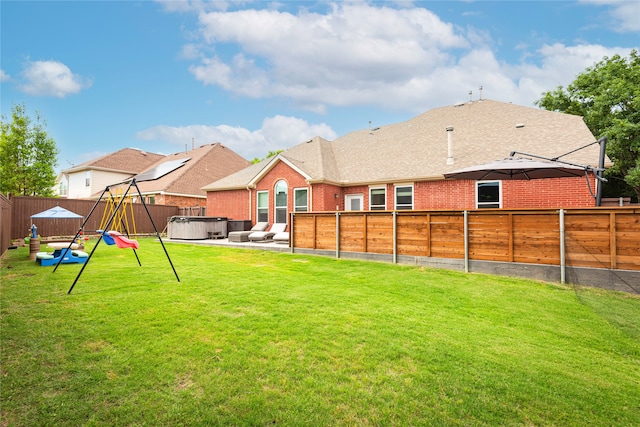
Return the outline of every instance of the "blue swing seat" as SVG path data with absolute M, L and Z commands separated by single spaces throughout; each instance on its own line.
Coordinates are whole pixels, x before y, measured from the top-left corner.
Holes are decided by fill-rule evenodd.
M 98 230 L 96 231 L 102 235 L 102 238 L 107 245 L 113 245 L 115 244 L 115 240 L 114 239 L 109 233 L 105 232 L 102 230 Z

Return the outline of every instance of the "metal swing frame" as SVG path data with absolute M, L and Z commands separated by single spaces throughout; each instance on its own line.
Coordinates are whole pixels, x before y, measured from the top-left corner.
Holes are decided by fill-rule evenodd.
M 155 224 L 138 186 L 135 177 L 130 181 L 126 190 L 120 200 L 117 206 L 110 216 L 104 227 L 104 229 L 99 238 L 76 277 L 67 294 L 71 294 L 75 286 L 103 238 L 103 233 L 110 228 L 118 212 L 121 208 L 126 196 L 130 193 L 131 190 L 134 186 L 140 197 L 141 202 L 159 240 L 169 263 L 178 282 L 180 282 L 180 279 L 158 230 Z M 124 184 L 128 181 L 125 181 L 120 183 L 111 185 L 106 187 L 98 199 L 85 219 L 83 223 L 66 250 L 70 251 L 72 245 L 77 239 L 83 230 L 85 225 L 94 212 L 100 201 L 102 201 L 107 192 L 112 199 L 113 197 L 110 191 L 111 186 Z M 141 266 L 140 260 L 135 249 L 133 249 L 135 255 L 139 266 Z M 62 256 L 53 270 L 55 273 L 62 260 Z M 129 236 L 129 232 L 124 225 L 127 236 Z

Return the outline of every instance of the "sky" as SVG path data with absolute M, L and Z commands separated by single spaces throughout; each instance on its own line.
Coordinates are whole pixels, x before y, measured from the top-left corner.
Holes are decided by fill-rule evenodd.
M 544 92 L 570 84 L 581 71 L 616 53 L 624 57 L 640 45 L 640 0 L 522 1 L 212 1 L 60 1 L 0 0 L 0 104 L 3 121 L 11 121 L 12 106 L 22 103 L 33 120 L 37 112 L 46 121 L 45 128 L 59 148 L 57 172 L 128 146 L 155 153 L 171 154 L 218 141 L 247 159 L 264 158 L 271 151 L 289 148 L 317 136 L 332 140 L 353 131 L 404 121 L 430 109 L 482 98 L 532 107 Z

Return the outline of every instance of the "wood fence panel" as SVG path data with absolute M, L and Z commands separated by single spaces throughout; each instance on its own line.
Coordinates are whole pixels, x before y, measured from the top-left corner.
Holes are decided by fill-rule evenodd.
M 631 270 L 640 270 L 640 215 L 631 213 L 627 213 L 621 214 L 619 213 L 615 215 L 615 231 L 616 253 L 617 262 L 615 268 Z
M 460 213 L 458 214 L 451 214 L 433 215 L 431 219 L 431 256 L 436 257 L 460 259 L 464 258 L 464 216 Z
M 510 241 L 511 219 L 510 215 L 490 214 L 478 213 L 470 214 L 468 219 L 469 235 L 469 253 L 470 259 L 478 260 L 501 261 L 509 262 L 511 249 Z
M 315 249 L 330 250 L 336 250 L 336 215 L 325 215 L 316 217 L 316 223 L 315 228 L 316 232 L 315 243 Z
M 518 262 L 527 263 L 560 265 L 560 222 L 558 212 L 554 212 L 551 214 L 547 213 L 531 214 L 522 213 L 513 215 L 513 261 Z
M 12 218 L 13 204 L 8 198 L 1 194 L 0 195 L 0 255 L 1 257 L 11 244 L 12 234 Z
M 357 252 L 366 252 L 367 236 L 367 232 L 365 222 L 367 217 L 366 214 L 341 214 L 339 221 L 340 251 Z
M 538 210 L 519 209 L 515 210 L 473 211 L 468 213 L 469 259 L 553 265 L 560 265 L 560 212 L 556 209 Z M 640 271 L 640 209 L 634 207 L 571 209 L 564 211 L 565 262 L 567 266 L 633 270 Z M 396 215 L 395 239 L 397 255 L 406 255 L 461 259 L 465 258 L 464 247 L 464 216 L 462 211 L 398 211 Z M 394 212 L 340 212 L 341 251 L 347 251 L 388 254 L 393 253 L 394 231 Z M 336 213 L 325 213 L 294 214 L 295 228 L 295 247 L 335 250 Z
M 596 213 L 590 214 L 585 214 L 565 215 L 565 240 L 566 262 L 568 266 L 574 266 L 598 268 L 608 268 L 611 264 L 610 227 L 610 216 L 608 212 Z
M 367 220 L 367 231 L 366 235 L 367 241 L 367 251 L 372 253 L 385 254 L 389 254 L 393 253 L 393 215 L 386 213 L 388 214 L 371 214 Z
M 430 214 L 426 213 L 418 213 L 414 214 L 399 214 L 397 217 L 397 252 L 399 255 L 422 256 L 430 256 L 430 227 Z
M 12 238 L 16 239 L 28 236 L 32 222 L 37 225 L 39 235 L 43 237 L 58 236 L 75 236 L 84 219 L 31 219 L 31 216 L 54 207 L 59 206 L 82 216 L 85 220 L 95 205 L 96 208 L 86 222 L 84 229 L 89 234 L 94 233 L 108 217 L 111 212 L 106 202 L 101 202 L 96 206 L 96 202 L 92 200 L 33 197 L 20 197 L 12 198 L 13 205 L 12 222 Z M 168 218 L 178 215 L 179 210 L 177 206 L 147 205 L 153 224 L 150 219 L 144 206 L 140 203 L 133 203 L 127 211 L 128 228 L 132 233 L 135 222 L 135 229 L 138 234 L 150 234 L 155 233 L 153 223 L 160 233 L 166 228 Z M 117 228 L 114 222 L 110 228 Z
M 315 223 L 317 217 L 297 214 L 292 217 L 294 222 L 293 229 L 293 240 L 295 247 L 307 249 L 315 249 Z

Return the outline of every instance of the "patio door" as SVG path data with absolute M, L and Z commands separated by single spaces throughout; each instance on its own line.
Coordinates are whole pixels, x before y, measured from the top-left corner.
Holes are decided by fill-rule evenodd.
M 363 194 L 349 194 L 345 196 L 345 211 L 358 211 L 363 210 Z

